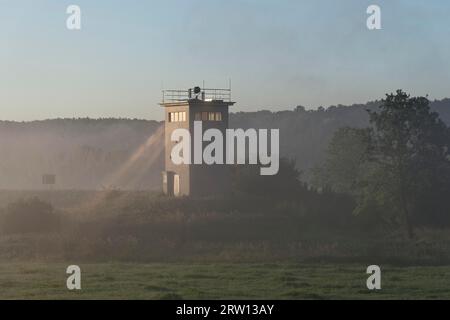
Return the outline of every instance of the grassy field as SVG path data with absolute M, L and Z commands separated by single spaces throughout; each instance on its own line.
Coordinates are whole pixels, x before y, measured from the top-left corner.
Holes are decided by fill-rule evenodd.
M 82 274 L 82 290 L 74 292 L 66 290 L 66 264 L 24 263 L 0 263 L 0 299 L 7 299 L 439 299 L 450 299 L 450 267 L 402 267 L 382 266 L 382 290 L 376 292 L 366 289 L 366 266 L 350 264 L 298 264 L 290 263 L 256 264 L 124 264 L 117 263 L 89 264 L 81 264 Z
M 7 205 L 20 199 L 36 196 L 53 204 L 61 222 L 60 229 L 30 232 L 26 227 L 33 226 L 41 219 L 27 219 L 37 213 L 25 205 L 27 211 L 20 224 L 22 229 L 6 228 L 15 226 L 14 220 L 0 219 L 0 299 L 450 299 L 450 233 L 448 229 L 429 229 L 417 230 L 417 239 L 407 239 L 399 232 L 369 234 L 355 225 L 351 228 L 346 224 L 338 226 L 327 219 L 333 215 L 321 215 L 319 211 L 303 216 L 299 207 L 288 214 L 277 206 L 260 214 L 259 209 L 254 212 L 238 201 L 230 206 L 219 201 L 184 199 L 175 200 L 144 193 L 50 191 L 46 192 L 0 191 L 0 218 L 8 216 Z M 91 263 L 79 264 L 82 270 L 82 291 L 69 291 L 66 287 L 66 268 L 71 263 L 16 262 L 11 261 L 91 261 Z M 367 260 L 380 262 L 382 270 L 382 290 L 374 292 L 366 288 L 366 264 Z M 96 263 L 92 261 L 140 261 L 140 263 Z M 309 261 L 308 263 L 278 262 L 272 261 Z M 234 206 L 243 206 L 242 212 L 233 210 Z M 311 261 L 327 261 L 327 263 L 315 263 Z M 166 261 L 159 264 L 150 261 Z M 422 265 L 415 267 L 399 266 Z

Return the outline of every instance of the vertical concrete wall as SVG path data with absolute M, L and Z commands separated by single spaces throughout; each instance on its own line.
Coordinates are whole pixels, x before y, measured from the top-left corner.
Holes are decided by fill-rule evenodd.
M 180 195 L 203 196 L 213 196 L 226 194 L 231 189 L 231 171 L 230 166 L 225 164 L 211 165 L 204 164 L 178 165 L 174 165 L 171 158 L 171 153 L 173 146 L 177 143 L 171 141 L 171 134 L 175 129 L 180 128 L 188 129 L 191 135 L 191 154 L 193 163 L 194 147 L 194 128 L 195 114 L 203 112 L 221 112 L 222 116 L 222 121 L 202 121 L 202 126 L 203 132 L 208 129 L 213 128 L 219 129 L 222 133 L 224 140 L 224 144 L 223 155 L 226 156 L 226 143 L 225 139 L 228 126 L 229 116 L 228 112 L 230 103 L 218 101 L 213 101 L 191 100 L 184 103 L 172 103 L 164 105 L 166 110 L 165 133 L 165 170 L 170 171 L 180 176 Z M 169 112 L 186 112 L 186 122 L 169 122 Z M 209 142 L 202 144 L 202 151 Z
M 189 104 L 185 103 L 187 104 L 174 106 L 166 107 L 165 118 L 165 170 L 174 173 L 168 176 L 173 177 L 174 174 L 178 174 L 180 178 L 180 195 L 190 195 L 190 172 L 189 165 L 184 164 L 180 165 L 175 165 L 171 158 L 171 152 L 173 147 L 178 142 L 171 142 L 171 133 L 175 130 L 179 128 L 190 129 L 189 124 Z M 185 122 L 169 122 L 169 112 L 181 112 L 186 112 L 186 117 L 187 117 Z M 173 191 L 168 194 L 173 194 Z M 173 183 L 171 185 L 173 188 Z
M 191 167 L 191 195 L 196 196 L 208 196 L 223 195 L 229 191 L 231 182 L 231 173 L 230 166 L 226 165 L 208 165 L 204 164 L 200 165 L 193 164 Z M 224 138 L 224 148 L 223 153 L 225 157 L 225 133 L 228 126 L 228 111 L 229 107 L 227 103 L 217 102 L 206 102 L 204 103 L 192 104 L 190 108 L 190 117 L 192 120 L 190 124 L 191 128 L 194 128 L 195 113 L 200 112 L 222 112 L 222 121 L 202 121 L 202 126 L 203 132 L 211 128 L 215 128 L 220 130 Z M 206 147 L 210 142 L 204 142 L 202 146 L 202 151 Z

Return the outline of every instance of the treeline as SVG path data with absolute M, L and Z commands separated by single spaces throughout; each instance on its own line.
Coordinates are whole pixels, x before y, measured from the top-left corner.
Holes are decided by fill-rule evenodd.
M 358 215 L 366 215 L 372 217 L 374 223 L 400 226 L 404 226 L 409 237 L 414 238 L 416 227 L 445 227 L 450 225 L 450 142 L 450 129 L 436 112 L 432 111 L 429 100 L 425 97 L 412 97 L 399 89 L 396 93 L 387 95 L 376 110 L 367 110 L 371 124 L 366 128 L 358 128 L 348 127 L 339 129 L 333 136 L 323 165 L 316 168 L 314 185 L 322 189 L 350 195 L 355 199 L 356 205 L 353 212 Z
M 53 173 L 57 175 L 57 189 L 73 189 L 88 190 L 115 187 L 128 190 L 158 190 L 161 186 L 160 173 L 163 168 L 163 159 L 162 152 L 155 161 L 154 156 L 161 148 L 162 138 L 158 147 L 145 145 L 147 141 L 160 127 L 162 122 L 142 120 L 120 119 L 100 119 L 79 118 L 75 119 L 61 119 L 27 122 L 14 122 L 0 121 L 0 185 L 0 189 L 28 190 L 45 188 L 41 185 L 42 174 Z M 382 101 L 369 102 L 371 103 L 348 106 L 339 105 L 313 110 L 300 106 L 287 111 L 273 112 L 268 111 L 231 113 L 229 125 L 233 128 L 280 128 L 280 149 L 282 157 L 294 160 L 305 181 L 311 181 L 311 170 L 325 159 L 326 149 L 337 129 L 344 127 L 362 128 L 369 126 L 369 117 L 365 109 L 375 110 Z M 127 161 L 141 146 L 145 147 L 141 156 L 142 162 L 132 167 L 120 177 L 112 181 L 110 175 L 120 169 L 120 165 Z M 439 113 L 441 118 L 446 124 L 450 124 L 450 99 L 430 102 L 431 109 Z

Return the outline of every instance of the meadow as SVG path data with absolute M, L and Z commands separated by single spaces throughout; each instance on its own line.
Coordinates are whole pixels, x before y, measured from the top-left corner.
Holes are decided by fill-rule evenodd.
M 0 263 L 0 299 L 226 299 L 405 299 L 450 299 L 450 267 L 425 266 L 415 267 L 382 266 L 382 290 L 371 291 L 366 288 L 366 266 L 359 264 L 318 264 L 284 263 L 231 264 L 225 263 L 210 264 L 156 263 L 147 264 L 119 263 L 81 264 L 82 276 L 81 284 L 82 289 L 78 291 L 69 291 L 66 287 L 66 263 Z
M 155 194 L 112 190 L 100 192 L 54 191 L 48 192 L 0 191 L 0 203 L 2 208 L 0 242 L 0 299 L 450 299 L 450 239 L 448 230 L 428 229 L 418 230 L 416 239 L 410 241 L 400 233 L 390 230 L 371 232 L 364 228 L 364 222 L 357 224 L 346 215 L 328 207 L 309 206 L 308 202 L 294 203 L 262 203 L 256 208 L 249 199 L 168 199 Z M 66 287 L 66 267 L 73 264 L 80 265 L 82 291 L 69 291 Z M 382 272 L 381 291 L 371 291 L 366 288 L 367 267 L 373 264 L 379 265 Z M 324 205 L 332 206 L 342 200 L 337 198 Z M 38 197 L 41 201 L 21 202 Z M 49 222 L 54 223 L 55 229 L 48 229 Z M 40 211 L 39 220 L 32 220 Z M 307 199 L 314 205 L 316 200 Z

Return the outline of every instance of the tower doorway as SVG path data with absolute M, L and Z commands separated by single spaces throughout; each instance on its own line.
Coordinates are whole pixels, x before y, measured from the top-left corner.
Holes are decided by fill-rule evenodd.
M 180 194 L 180 177 L 177 173 L 175 176 L 174 174 L 174 194 L 175 196 L 179 196 Z

